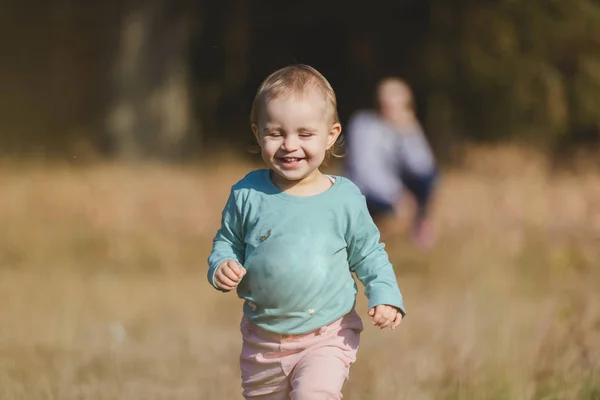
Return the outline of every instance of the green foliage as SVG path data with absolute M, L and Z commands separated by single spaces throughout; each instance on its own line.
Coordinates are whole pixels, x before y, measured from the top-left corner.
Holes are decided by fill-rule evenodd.
M 431 35 L 428 40 L 427 61 L 431 87 L 430 119 L 434 124 L 460 127 L 473 138 L 486 140 L 518 138 L 550 146 L 574 142 L 585 133 L 596 135 L 600 124 L 600 115 L 597 111 L 597 104 L 600 99 L 600 3 L 590 0 L 559 1 L 537 0 L 522 1 L 506 0 L 479 2 L 472 1 L 452 2 L 437 0 L 432 5 Z
M 188 33 L 178 33 L 178 46 L 165 46 L 165 33 L 147 35 L 145 47 L 158 59 L 185 57 L 170 49 L 187 47 L 190 81 L 190 108 L 186 146 L 186 155 L 218 142 L 231 144 L 250 139 L 247 120 L 250 103 L 259 82 L 272 70 L 292 61 L 313 64 L 330 79 L 338 94 L 340 113 L 344 121 L 358 108 L 370 106 L 375 82 L 385 74 L 404 76 L 415 89 L 419 111 L 425 111 L 427 130 L 437 151 L 458 138 L 492 141 L 521 139 L 546 148 L 571 153 L 574 144 L 588 148 L 591 142 L 600 145 L 600 113 L 596 111 L 600 96 L 600 0 L 427 0 L 419 2 L 405 0 L 368 4 L 349 2 L 344 9 L 345 18 L 337 19 L 338 7 L 314 2 L 304 3 L 294 10 L 267 4 L 179 2 L 169 13 L 160 13 L 160 23 L 152 24 L 159 30 L 167 26 L 183 27 L 182 14 L 192 19 Z M 8 61 L 0 73 L 0 82 L 6 87 L 0 110 L 0 155 L 82 155 L 84 148 L 110 156 L 122 137 L 108 132 L 109 111 L 123 99 L 114 78 L 123 33 L 121 26 L 138 3 L 109 1 L 84 3 L 51 0 L 35 13 L 14 0 L 0 17 L 6 36 L 11 38 L 3 56 Z M 147 91 L 160 93 L 161 81 L 157 62 L 146 62 L 138 75 Z M 157 126 L 152 113 L 140 113 L 140 126 Z M 140 128 L 144 133 L 135 136 L 137 141 L 148 140 L 150 129 Z M 129 97 L 146 98 L 137 87 Z M 165 0 L 153 0 L 145 3 L 166 6 Z

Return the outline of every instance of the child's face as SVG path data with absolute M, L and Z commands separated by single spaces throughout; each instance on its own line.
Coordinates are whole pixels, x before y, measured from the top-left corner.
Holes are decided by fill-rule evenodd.
M 309 182 L 316 174 L 325 157 L 326 152 L 336 141 L 341 131 L 341 124 L 332 122 L 324 96 L 316 90 L 308 90 L 302 94 L 292 94 L 276 98 L 266 102 L 262 108 L 257 125 L 251 126 L 261 150 L 262 157 L 268 167 L 277 174 L 277 178 L 285 181 L 299 183 L 304 181 Z

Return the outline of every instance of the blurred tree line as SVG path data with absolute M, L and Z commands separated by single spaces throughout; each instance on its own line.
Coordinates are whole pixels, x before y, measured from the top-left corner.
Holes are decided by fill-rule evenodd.
M 85 2 L 70 0 L 5 0 L 0 22 L 3 61 L 0 65 L 0 152 L 11 155 L 32 154 L 67 156 L 93 154 L 124 159 L 156 158 L 177 160 L 203 155 L 216 144 L 241 145 L 252 142 L 247 120 L 251 101 L 259 82 L 276 68 L 295 62 L 310 63 L 326 75 L 337 92 L 342 123 L 357 109 L 372 106 L 374 84 L 384 75 L 398 75 L 409 81 L 414 88 L 418 110 L 433 143 L 440 153 L 463 141 L 523 140 L 559 154 L 574 148 L 599 145 L 600 115 L 595 106 L 600 98 L 600 2 L 596 0 L 404 0 L 373 2 L 327 2 L 311 0 L 290 3 L 261 0 L 198 1 L 186 0 L 97 0 Z

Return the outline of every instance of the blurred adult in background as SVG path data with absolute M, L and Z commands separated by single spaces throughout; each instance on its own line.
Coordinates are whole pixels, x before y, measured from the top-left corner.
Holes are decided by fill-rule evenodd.
M 422 128 L 416 116 L 412 91 L 406 82 L 393 76 L 379 81 L 376 90 L 377 106 L 375 110 L 359 110 L 351 117 L 346 130 L 347 155 L 346 166 L 348 177 L 359 187 L 366 198 L 369 212 L 384 235 L 391 230 L 398 219 L 400 208 L 404 203 L 402 198 L 406 188 L 412 194 L 416 203 L 416 210 L 411 225 L 412 238 L 417 245 L 428 246 L 433 244 L 435 236 L 429 217 L 429 209 L 438 175 L 435 159 Z

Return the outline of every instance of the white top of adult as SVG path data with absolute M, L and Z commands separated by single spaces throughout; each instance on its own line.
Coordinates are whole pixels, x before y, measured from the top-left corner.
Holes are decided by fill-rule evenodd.
M 430 147 L 421 127 L 417 125 L 407 128 L 400 132 L 385 122 L 375 111 L 367 110 L 361 110 L 352 115 L 345 130 L 346 140 L 346 163 L 347 175 L 359 188 L 364 195 L 392 205 L 400 197 L 403 187 L 401 177 L 404 170 L 416 175 L 423 175 L 431 173 L 435 168 L 435 160 Z

